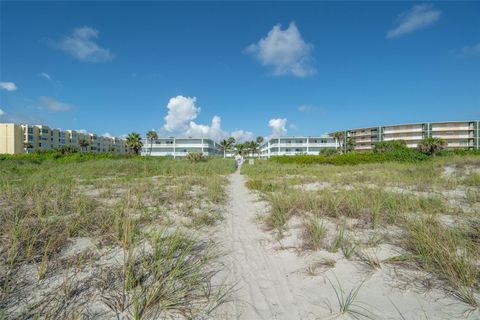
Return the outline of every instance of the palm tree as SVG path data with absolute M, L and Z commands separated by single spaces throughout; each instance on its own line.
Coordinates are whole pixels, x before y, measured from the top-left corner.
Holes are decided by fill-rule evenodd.
M 259 135 L 256 139 L 256 143 L 259 145 L 263 145 L 262 144 L 264 141 L 264 137 L 260 136 Z
M 158 139 L 158 135 L 155 130 L 151 130 L 147 132 L 147 138 L 150 143 L 150 147 L 149 154 L 150 156 L 152 151 L 153 146 L 153 142 Z
M 129 134 L 126 139 L 126 143 L 128 147 L 134 154 L 138 155 L 141 148 L 142 148 L 143 144 L 141 140 L 140 134 L 133 132 Z
M 252 151 L 252 156 L 255 156 L 255 152 L 258 156 L 260 151 L 259 146 L 260 148 L 260 143 L 258 143 L 258 138 L 262 138 L 261 137 L 257 137 L 257 141 L 250 141 L 249 145 L 250 149 L 251 153 Z
M 226 140 L 229 142 L 230 148 L 233 148 L 234 144 L 235 146 L 236 140 L 234 137 L 230 137 Z
M 90 144 L 91 143 L 87 140 L 85 139 L 81 139 L 79 140 L 79 144 L 80 146 L 82 151 L 86 151 L 86 149 Z
M 246 147 L 245 149 L 245 144 L 239 143 L 235 145 L 236 153 L 242 155 L 243 157 Z
M 225 140 L 225 139 L 223 140 L 219 143 L 220 147 L 223 152 L 224 156 L 224 158 L 226 158 L 226 154 L 227 150 L 229 150 L 231 148 L 231 144 L 230 144 L 229 140 Z
M 436 156 L 434 155 L 446 147 L 447 143 L 444 139 L 431 137 L 432 138 L 425 138 L 421 140 L 417 147 L 418 151 L 428 155 Z
M 337 131 L 331 134 L 331 136 L 336 139 L 337 150 L 342 147 L 343 144 L 339 141 L 343 141 L 344 136 L 344 132 L 342 131 Z

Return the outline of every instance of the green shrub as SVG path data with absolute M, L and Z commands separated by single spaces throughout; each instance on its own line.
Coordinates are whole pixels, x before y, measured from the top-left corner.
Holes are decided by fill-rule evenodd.
M 332 147 L 328 147 L 326 148 L 321 148 L 319 154 L 319 155 L 330 156 L 334 155 L 339 153 L 337 149 Z
M 419 162 L 428 159 L 428 156 L 411 149 L 406 148 L 382 153 L 373 153 L 369 152 L 359 153 L 354 152 L 350 153 L 333 155 L 329 156 L 321 155 L 316 156 L 314 155 L 279 156 L 270 158 L 269 161 L 286 164 L 290 163 L 299 164 L 320 164 L 343 165 L 355 165 L 367 163 L 377 163 L 393 161 L 402 162 Z
M 390 151 L 402 150 L 407 149 L 406 141 L 402 140 L 393 140 L 391 141 L 380 141 L 375 143 L 373 150 L 373 152 L 380 153 L 382 153 Z

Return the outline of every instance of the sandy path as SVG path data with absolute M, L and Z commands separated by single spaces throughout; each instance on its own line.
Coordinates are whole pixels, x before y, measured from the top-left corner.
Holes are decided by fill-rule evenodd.
M 273 254 L 273 250 L 267 247 L 268 233 L 260 229 L 259 224 L 255 223 L 256 214 L 265 210 L 265 204 L 257 201 L 256 197 L 245 187 L 245 179 L 238 171 L 230 176 L 230 184 L 227 189 L 230 199 L 226 216 L 225 230 L 221 236 L 228 253 L 225 263 L 229 270 L 231 279 L 238 282 L 234 296 L 234 300 L 230 307 L 229 318 L 244 319 L 294 319 L 303 318 L 300 313 L 299 308 L 301 304 L 295 293 L 295 284 L 290 281 L 288 268 L 293 264 L 290 256 L 279 255 Z

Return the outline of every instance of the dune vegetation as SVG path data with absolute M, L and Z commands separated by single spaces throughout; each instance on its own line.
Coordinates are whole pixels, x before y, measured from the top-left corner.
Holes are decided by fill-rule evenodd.
M 219 268 L 218 256 L 221 252 L 207 231 L 222 219 L 222 206 L 226 198 L 224 187 L 227 182 L 226 175 L 234 171 L 234 161 L 219 159 L 197 162 L 167 159 L 78 154 L 64 155 L 3 156 L 0 162 L 0 318 L 50 318 L 61 319 L 85 317 L 148 319 L 174 317 L 198 318 L 205 317 L 223 301 L 229 286 L 214 280 Z
M 393 268 L 403 276 L 408 288 L 415 283 L 427 289 L 435 288 L 464 305 L 468 313 L 480 307 L 480 158 L 476 155 L 457 155 L 452 154 L 442 157 L 430 158 L 424 161 L 391 162 L 332 165 L 319 164 L 312 160 L 299 161 L 282 159 L 260 162 L 253 166 L 243 166 L 242 173 L 248 176 L 247 187 L 256 191 L 269 204 L 270 210 L 258 218 L 279 240 L 286 237 L 297 237 L 302 243 L 297 249 L 307 253 L 318 251 L 341 253 L 341 257 L 374 272 L 382 268 Z M 331 268 L 335 266 L 335 259 L 319 262 L 319 266 L 327 265 Z M 421 271 L 423 276 L 416 278 L 408 277 L 414 271 Z M 377 157 L 372 153 L 361 157 Z M 314 274 L 315 267 L 310 267 L 310 273 Z M 395 248 L 386 252 L 381 248 Z

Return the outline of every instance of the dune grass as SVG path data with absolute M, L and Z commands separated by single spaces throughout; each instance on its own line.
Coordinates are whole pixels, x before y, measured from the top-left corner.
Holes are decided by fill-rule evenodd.
M 48 318 L 60 314 L 63 319 L 90 314 L 92 304 L 100 300 L 101 312 L 129 318 L 148 319 L 180 315 L 192 318 L 206 316 L 223 298 L 223 288 L 211 285 L 217 269 L 215 244 L 204 237 L 199 239 L 192 230 L 212 226 L 222 218 L 221 205 L 225 199 L 226 175 L 236 170 L 233 161 L 216 159 L 195 163 L 165 159 L 110 157 L 92 157 L 85 159 L 21 157 L 5 157 L 0 160 L 0 274 L 0 315 L 7 317 L 33 317 Z M 75 246 L 77 239 L 89 239 L 94 245 L 73 256 L 64 256 L 71 246 Z
M 253 190 L 259 191 L 271 206 L 270 212 L 264 216 L 263 222 L 281 235 L 289 228 L 289 220 L 293 215 L 303 219 L 302 235 L 305 249 L 316 250 L 341 251 L 345 258 L 355 260 L 373 270 L 381 269 L 381 261 L 364 249 L 368 244 L 353 237 L 353 231 L 346 227 L 345 220 L 349 220 L 357 234 L 368 234 L 367 230 L 384 230 L 392 225 L 401 233 L 389 234 L 374 241 L 374 247 L 387 241 L 405 250 L 404 259 L 431 274 L 438 280 L 438 286 L 473 308 L 478 308 L 480 292 L 480 229 L 478 219 L 480 215 L 480 182 L 479 177 L 480 157 L 471 155 L 453 155 L 416 163 L 402 163 L 392 162 L 339 166 L 330 165 L 260 162 L 253 166 L 244 166 L 241 171 L 248 176 L 247 186 Z M 326 219 L 337 225 L 336 234 L 327 241 L 325 225 L 320 222 Z

